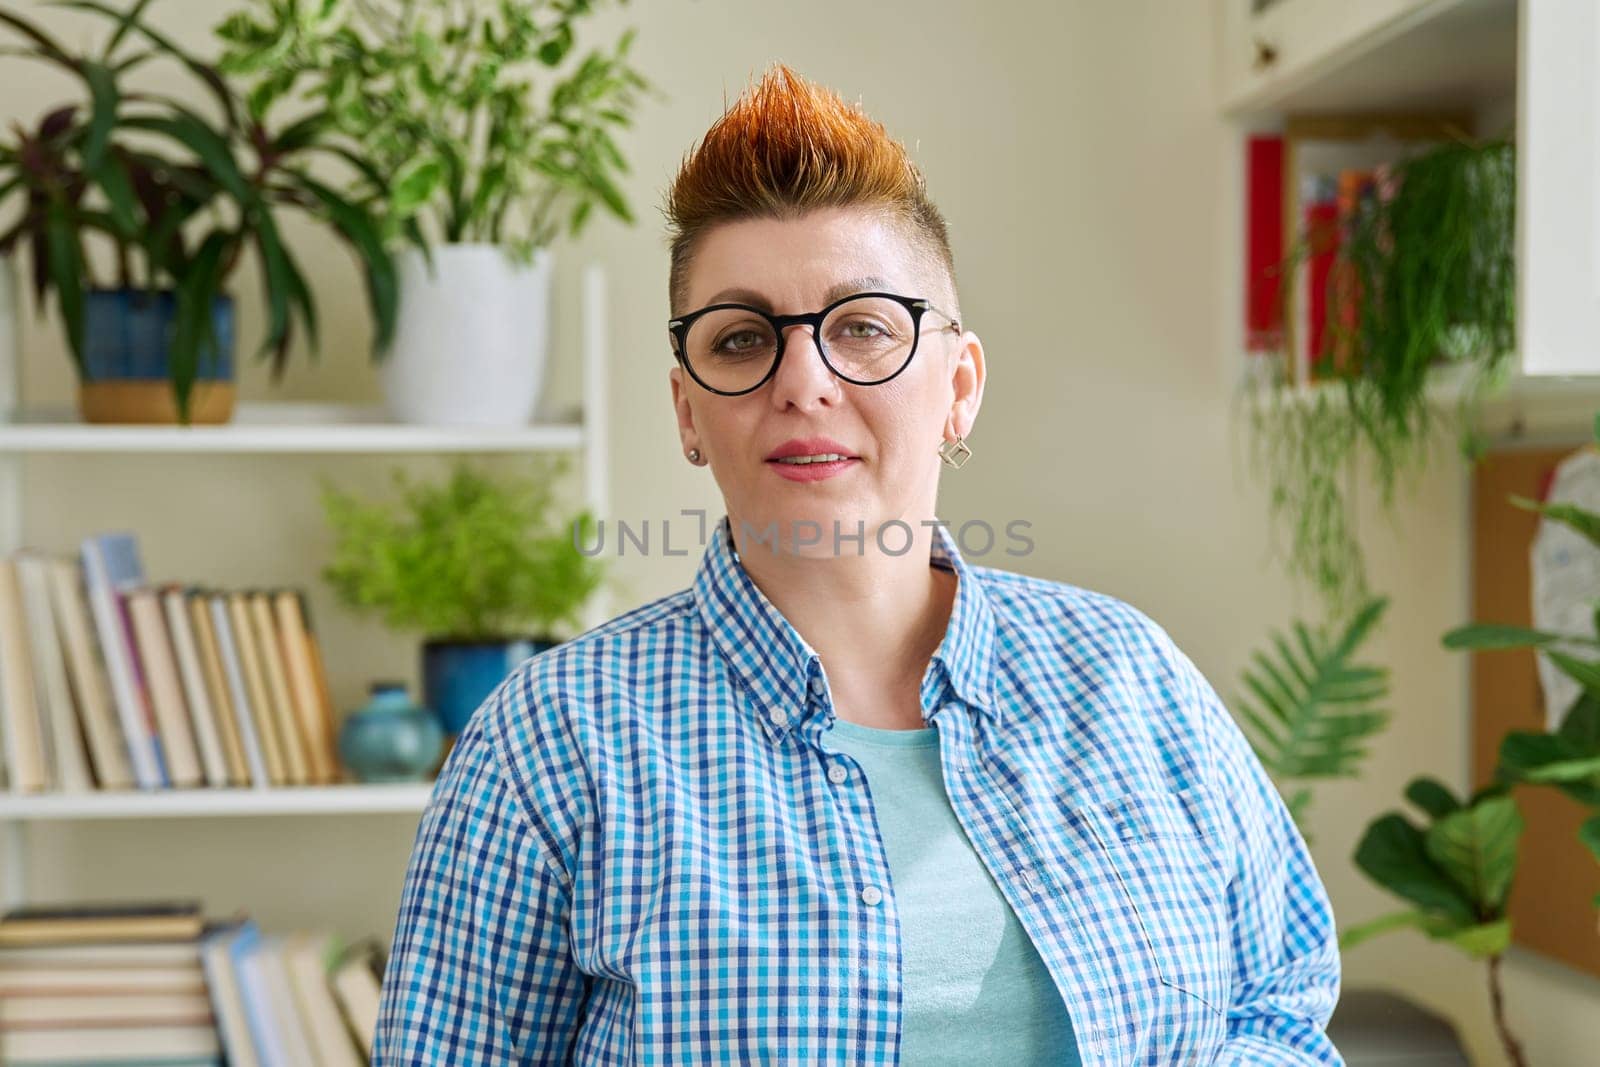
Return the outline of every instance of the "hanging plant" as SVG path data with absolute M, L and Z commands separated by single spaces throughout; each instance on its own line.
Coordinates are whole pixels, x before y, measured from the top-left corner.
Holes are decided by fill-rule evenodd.
M 1331 617 L 1345 616 L 1369 595 L 1352 503 L 1360 459 L 1366 456 L 1385 512 L 1391 509 L 1399 489 L 1425 472 L 1428 447 L 1442 420 L 1436 389 L 1441 373 L 1457 380 L 1460 390 L 1454 418 L 1461 453 L 1474 462 L 1484 450 L 1475 426 L 1482 401 L 1506 383 L 1515 341 L 1515 157 L 1511 142 L 1457 140 L 1434 145 L 1381 171 L 1371 194 L 1341 219 L 1336 257 L 1329 274 L 1319 382 L 1308 388 L 1267 381 L 1246 390 L 1256 472 L 1265 476 L 1273 526 L 1288 534 L 1288 571 L 1320 593 Z M 1284 296 L 1326 234 L 1312 231 L 1298 240 L 1280 267 Z

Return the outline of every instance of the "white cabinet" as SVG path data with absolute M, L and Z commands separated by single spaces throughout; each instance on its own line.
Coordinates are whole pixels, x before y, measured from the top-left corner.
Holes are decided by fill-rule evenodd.
M 1410 115 L 1464 112 L 1478 116 L 1480 135 L 1512 134 L 1517 144 L 1517 380 L 1600 376 L 1600 0 L 1215 0 L 1218 109 L 1248 129 L 1272 129 L 1292 115 L 1374 113 Z
M 1353 52 L 1371 47 L 1384 36 L 1403 31 L 1411 20 L 1427 17 L 1431 11 L 1456 0 L 1218 0 L 1218 74 L 1220 95 L 1226 110 L 1248 106 L 1251 101 L 1282 94 L 1348 59 Z
M 1519 347 L 1523 375 L 1600 375 L 1600 95 L 1600 6 L 1593 0 L 1525 0 L 1522 16 L 1518 119 L 1519 307 Z

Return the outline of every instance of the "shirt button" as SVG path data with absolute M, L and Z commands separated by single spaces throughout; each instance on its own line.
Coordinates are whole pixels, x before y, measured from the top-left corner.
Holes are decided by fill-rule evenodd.
M 849 776 L 848 770 L 841 763 L 835 763 L 829 766 L 827 774 L 830 781 L 837 784 L 846 781 Z
M 825 682 L 819 677 L 812 679 L 810 683 L 810 689 L 813 694 L 822 695 L 825 689 Z
M 876 886 L 868 886 L 862 891 L 861 896 L 862 901 L 870 906 L 875 906 L 881 901 L 882 897 L 881 891 Z
M 773 725 L 781 727 L 787 723 L 789 717 L 787 711 L 780 707 L 775 707 L 769 710 L 768 715 L 770 721 Z

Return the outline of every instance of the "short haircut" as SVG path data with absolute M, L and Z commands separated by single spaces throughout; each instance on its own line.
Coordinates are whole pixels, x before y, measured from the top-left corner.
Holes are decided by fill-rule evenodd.
M 889 136 L 882 125 L 832 91 L 805 80 L 779 62 L 712 125 L 699 144 L 688 153 L 667 194 L 665 206 L 670 238 L 669 301 L 672 315 L 686 313 L 688 270 L 702 236 L 719 224 L 756 218 L 793 219 L 820 208 L 859 208 L 876 213 L 904 234 L 919 256 L 921 268 L 936 279 L 942 271 L 955 298 L 955 273 L 945 220 L 927 195 L 924 178 L 901 144 Z

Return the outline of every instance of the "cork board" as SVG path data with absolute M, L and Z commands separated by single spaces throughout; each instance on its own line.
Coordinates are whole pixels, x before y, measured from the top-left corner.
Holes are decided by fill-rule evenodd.
M 1600 867 L 1575 837 L 1587 809 L 1551 788 L 1518 787 L 1514 795 L 1527 823 L 1520 847 L 1520 862 L 1509 904 L 1515 943 L 1593 975 L 1600 976 L 1600 936 L 1593 899 L 1600 890 Z M 1541 516 L 1508 503 L 1512 494 L 1539 499 L 1556 464 L 1586 442 L 1576 439 L 1571 446 L 1498 450 L 1487 454 L 1475 470 L 1472 503 L 1472 620 L 1531 625 L 1531 573 L 1529 553 Z M 1544 711 L 1533 650 L 1457 653 L 1471 655 L 1472 771 L 1475 786 L 1489 782 L 1497 761 L 1499 741 L 1508 730 L 1543 730 Z

